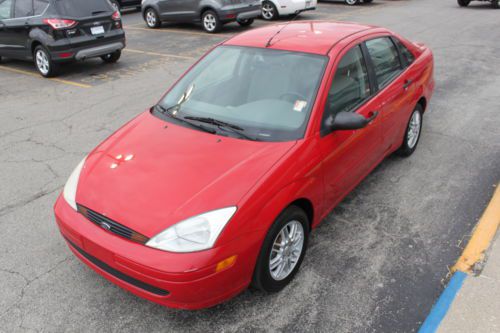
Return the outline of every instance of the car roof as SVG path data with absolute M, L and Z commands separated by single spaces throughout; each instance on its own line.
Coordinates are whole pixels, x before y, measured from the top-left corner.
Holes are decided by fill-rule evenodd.
M 376 27 L 362 24 L 346 22 L 316 21 L 297 21 L 280 24 L 272 25 L 255 29 L 239 34 L 225 42 L 223 45 L 244 46 L 266 48 L 291 51 L 312 53 L 326 55 L 336 43 L 354 34 L 364 31 L 375 29 Z M 272 38 L 273 39 L 268 47 L 268 41 Z

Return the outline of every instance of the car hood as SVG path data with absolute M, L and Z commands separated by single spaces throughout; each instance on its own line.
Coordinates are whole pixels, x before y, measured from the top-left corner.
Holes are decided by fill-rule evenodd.
M 278 161 L 294 146 L 296 142 L 257 142 L 219 136 L 168 123 L 145 112 L 119 130 L 94 150 L 87 158 L 79 180 L 76 199 L 77 203 L 93 210 L 148 237 L 152 237 L 166 228 L 187 218 L 212 210 L 237 205 L 239 201 L 274 164 Z

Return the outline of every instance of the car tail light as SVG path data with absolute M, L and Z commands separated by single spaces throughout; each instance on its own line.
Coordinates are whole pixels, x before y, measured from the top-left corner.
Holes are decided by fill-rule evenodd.
M 50 25 L 53 29 L 58 30 L 70 28 L 74 27 L 77 23 L 78 22 L 74 20 L 64 19 L 45 19 L 42 21 L 46 24 Z
M 121 19 L 121 15 L 119 11 L 115 11 L 112 15 L 112 19 L 116 21 Z

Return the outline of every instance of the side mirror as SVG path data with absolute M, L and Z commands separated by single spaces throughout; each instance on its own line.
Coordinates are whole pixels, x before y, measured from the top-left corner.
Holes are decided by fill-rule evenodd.
M 370 118 L 366 118 L 358 113 L 352 112 L 340 112 L 334 117 L 329 117 L 327 121 L 328 127 L 332 130 L 355 130 L 364 128 L 373 120 L 378 116 L 378 112 L 375 112 Z

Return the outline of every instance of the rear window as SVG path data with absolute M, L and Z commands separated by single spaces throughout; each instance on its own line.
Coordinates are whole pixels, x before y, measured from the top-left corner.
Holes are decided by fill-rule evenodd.
M 101 14 L 104 12 L 112 12 L 113 10 L 108 1 L 109 0 L 55 0 L 55 6 L 59 14 L 69 17 L 88 17 Z

